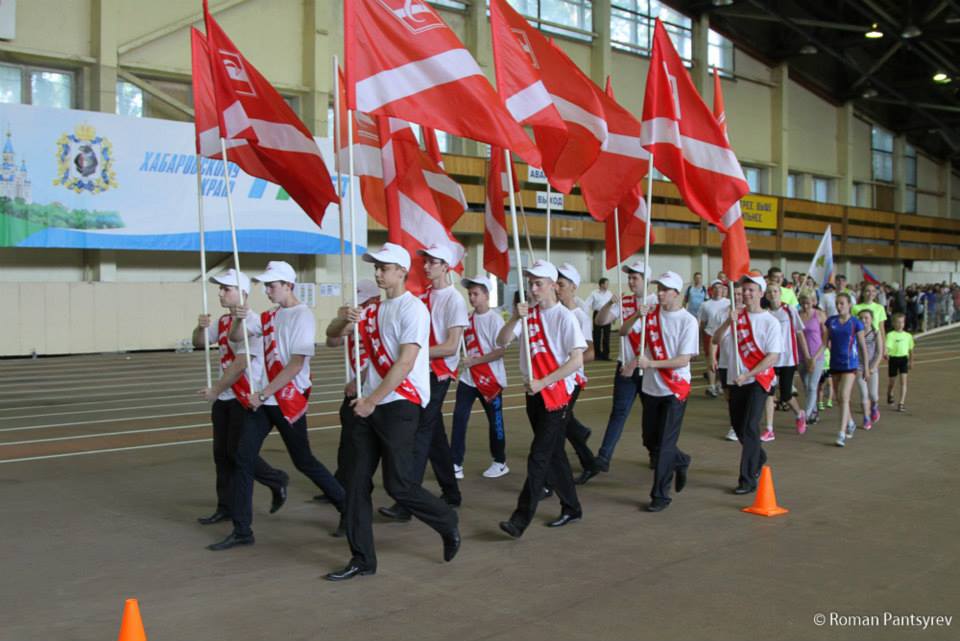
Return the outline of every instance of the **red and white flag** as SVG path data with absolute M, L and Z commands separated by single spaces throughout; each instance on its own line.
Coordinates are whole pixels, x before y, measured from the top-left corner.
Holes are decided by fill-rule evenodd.
M 339 202 L 332 180 L 313 136 L 275 89 L 244 57 L 211 16 L 204 0 L 204 9 L 211 68 L 221 136 L 229 140 L 245 139 L 271 177 L 271 181 L 280 185 L 317 225 L 321 224 L 328 205 Z M 242 164 L 237 157 L 237 164 L 248 173 L 255 173 Z
M 458 183 L 446 173 L 435 130 L 427 127 L 421 127 L 424 142 L 425 152 L 420 155 L 425 178 L 428 184 L 433 191 L 444 225 L 450 230 L 467 209 L 467 203 L 462 189 Z
M 726 211 L 719 226 L 721 230 L 725 230 L 721 249 L 723 269 L 728 278 L 736 281 L 750 270 L 750 256 L 739 200 Z M 725 137 L 727 137 L 724 102 L 718 68 L 714 68 L 714 106 L 713 113 Z
M 422 166 L 421 158 L 424 154 L 408 122 L 395 118 L 377 117 L 382 148 L 381 152 L 388 217 L 387 229 L 388 241 L 400 244 L 411 253 L 412 262 L 407 281 L 407 289 L 416 294 L 422 293 L 428 283 L 421 260 L 416 256 L 416 251 L 436 244 L 449 246 L 456 262 L 450 267 L 462 272 L 463 247 L 444 224 L 432 190 L 426 180 Z
M 595 86 L 560 49 L 554 46 L 504 0 L 490 0 L 490 13 L 492 41 L 498 90 L 508 110 L 519 123 L 532 127 L 537 145 L 543 157 L 542 167 L 551 185 L 559 191 L 568 194 L 577 181 L 594 163 L 607 137 L 607 125 L 603 107 L 596 94 Z
M 379 128 L 375 119 L 366 114 L 358 112 L 349 112 L 344 108 L 340 120 L 338 160 L 341 173 L 347 173 L 349 166 L 349 155 L 348 117 L 353 118 L 354 172 L 360 184 L 361 199 L 368 214 L 385 228 L 388 224 L 387 204 L 384 187 Z M 340 98 L 340 105 L 346 104 L 344 83 L 342 73 L 338 70 Z
M 505 169 L 505 151 L 491 146 L 487 177 L 484 223 L 484 238 L 483 263 L 486 270 L 504 281 L 508 280 L 510 267 L 509 252 L 509 235 L 507 229 L 504 201 L 509 195 L 509 178 Z M 519 193 L 520 189 L 512 161 L 510 170 L 513 175 L 514 192 Z
M 616 234 L 616 222 L 619 221 L 620 246 L 620 262 L 625 262 L 635 253 L 639 252 L 644 246 L 646 229 L 649 219 L 645 198 L 638 183 L 619 204 L 617 208 L 617 215 L 609 215 L 605 221 L 605 231 L 606 269 L 617 267 Z M 652 245 L 655 240 L 654 230 L 650 229 L 650 241 Z
M 540 153 L 521 127 L 508 112 L 469 51 L 425 0 L 350 0 L 344 3 L 345 27 L 345 54 L 348 106 L 371 115 L 392 116 L 464 137 L 511 149 L 533 166 L 541 166 Z
M 691 79 L 659 18 L 655 27 L 653 49 L 647 79 L 642 118 L 644 146 L 652 153 L 654 166 L 675 183 L 688 207 L 695 213 L 718 226 L 722 225 L 723 215 L 750 190 L 739 163 L 718 123 L 695 89 Z

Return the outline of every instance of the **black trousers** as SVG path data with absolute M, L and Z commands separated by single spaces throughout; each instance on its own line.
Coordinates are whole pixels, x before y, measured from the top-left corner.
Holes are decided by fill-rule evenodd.
M 691 458 L 679 448 L 678 444 L 686 403 L 677 399 L 674 395 L 664 396 L 654 396 L 643 393 L 641 397 L 643 408 L 643 433 L 650 436 L 651 454 L 656 462 L 653 485 L 649 496 L 654 500 L 670 502 L 670 489 L 675 471 L 688 466 Z
M 337 454 L 337 468 L 334 476 L 339 484 L 346 490 L 350 474 L 349 469 L 353 459 L 351 451 L 350 434 L 355 417 L 353 413 L 353 409 L 350 404 L 355 398 L 346 395 L 339 409 L 339 415 L 341 428 Z
M 578 420 L 571 409 L 570 418 L 567 424 L 565 431 L 566 440 L 571 444 L 578 458 L 580 465 L 583 470 L 593 469 L 595 457 L 587 442 L 592 431 Z M 572 403 L 575 403 L 580 394 L 582 388 L 578 385 L 574 392 Z
M 730 385 L 730 413 L 734 428 L 742 448 L 739 477 L 739 485 L 755 487 L 762 467 L 767 459 L 760 440 L 760 423 L 764 413 L 767 394 L 759 383 L 754 382 L 744 386 Z
M 593 341 L 597 360 L 609 360 L 610 356 L 610 344 L 611 324 L 601 325 L 593 324 Z M 593 312 L 593 318 L 595 322 L 597 312 Z
M 414 440 L 421 412 L 420 407 L 405 399 L 377 406 L 371 415 L 365 418 L 355 417 L 350 431 L 349 448 L 351 460 L 346 501 L 346 531 L 353 562 L 366 569 L 376 569 L 377 561 L 374 546 L 372 519 L 372 477 L 378 465 L 382 460 L 384 484 L 387 492 L 398 504 L 439 533 L 446 534 L 458 526 L 458 517 L 450 506 L 424 489 L 413 475 L 413 460 Z
M 554 490 L 561 503 L 562 513 L 579 517 L 583 512 L 577 496 L 571 470 L 564 447 L 566 425 L 573 411 L 574 399 L 564 408 L 549 412 L 544 405 L 542 394 L 532 396 L 526 396 L 526 412 L 534 432 L 534 436 L 527 459 L 527 477 L 518 499 L 517 506 L 510 519 L 522 532 L 527 528 L 535 515 L 538 504 L 543 495 L 544 484 L 549 484 Z
M 431 371 L 430 377 L 431 395 L 429 404 L 421 411 L 413 448 L 413 478 L 418 484 L 422 484 L 428 460 L 431 465 L 444 497 L 449 502 L 460 504 L 461 495 L 453 469 L 453 458 L 443 419 L 442 406 L 451 381 L 450 379 L 440 382 Z
M 239 401 L 234 399 L 226 401 L 216 400 L 211 407 L 211 419 L 213 431 L 213 456 L 216 473 L 217 510 L 229 514 L 232 499 L 230 485 L 234 467 L 234 457 L 240 438 L 245 410 Z M 254 480 L 274 490 L 278 490 L 290 480 L 284 471 L 274 468 L 262 458 L 257 456 L 254 462 L 253 475 Z

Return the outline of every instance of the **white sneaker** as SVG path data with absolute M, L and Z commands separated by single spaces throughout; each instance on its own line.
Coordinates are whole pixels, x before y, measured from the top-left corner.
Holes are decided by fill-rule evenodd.
M 846 436 L 844 431 L 840 431 L 838 435 L 837 439 L 835 442 L 836 445 L 840 447 L 845 447 L 845 436 Z
M 738 437 L 734 429 L 731 427 L 726 435 L 726 440 L 734 442 L 738 442 Z
M 499 463 L 495 461 L 483 472 L 482 476 L 486 478 L 499 478 L 509 473 L 509 469 L 506 463 Z
M 853 437 L 856 429 L 856 422 L 851 419 L 848 423 L 846 431 L 846 438 L 849 439 Z
M 464 475 L 463 466 L 454 464 L 454 470 L 455 478 L 459 480 L 464 479 Z

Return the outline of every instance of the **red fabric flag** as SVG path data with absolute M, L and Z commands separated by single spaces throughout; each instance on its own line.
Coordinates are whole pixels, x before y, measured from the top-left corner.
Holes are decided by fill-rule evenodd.
M 226 139 L 246 139 L 264 167 L 316 224 L 320 226 L 328 205 L 339 202 L 334 185 L 313 136 L 269 82 L 246 60 L 209 13 L 206 0 L 204 10 L 220 132 Z M 241 168 L 249 173 L 248 168 L 238 162 Z
M 609 130 L 607 140 L 604 144 L 597 160 L 583 176 L 580 181 L 581 191 L 591 216 L 598 220 L 605 220 L 621 202 L 632 194 L 649 170 L 649 154 L 643 147 L 641 138 L 642 124 L 614 100 L 612 85 L 608 77 L 606 92 L 600 92 L 598 88 L 594 88 L 603 106 Z M 621 207 L 621 217 L 625 210 Z
M 407 281 L 407 289 L 416 294 L 422 293 L 428 283 L 423 267 L 423 260 L 416 256 L 416 251 L 436 244 L 449 246 L 455 258 L 455 264 L 451 266 L 455 271 L 462 271 L 462 259 L 465 250 L 444 224 L 432 190 L 428 184 L 422 168 L 421 158 L 424 154 L 412 130 L 407 122 L 396 118 L 378 117 L 384 178 L 388 216 L 387 233 L 389 242 L 400 244 L 411 253 L 412 262 Z
M 504 0 L 490 0 L 491 31 L 498 90 L 511 114 L 522 124 L 532 126 L 535 138 L 543 158 L 543 169 L 551 185 L 566 194 L 597 159 L 601 146 L 607 140 L 607 127 L 603 106 L 598 98 L 595 86 L 560 49 L 556 47 Z
M 639 184 L 618 204 L 617 215 L 610 214 L 605 221 L 606 269 L 617 267 L 616 237 L 616 221 L 619 220 L 620 246 L 620 255 L 621 263 L 626 262 L 635 253 L 639 252 L 644 246 L 646 229 L 649 219 L 645 200 Z M 650 239 L 651 245 L 656 240 L 652 227 L 650 233 Z
M 447 229 L 451 229 L 467 209 L 467 203 L 460 185 L 448 175 L 445 170 L 435 130 L 423 126 L 422 131 L 426 152 L 421 154 L 421 161 L 425 179 L 432 190 L 443 222 Z
M 510 267 L 509 252 L 509 235 L 507 229 L 504 201 L 509 195 L 509 179 L 504 168 L 505 164 L 505 153 L 503 149 L 491 147 L 487 178 L 484 223 L 484 268 L 504 281 L 508 280 Z M 513 176 L 514 192 L 519 193 L 519 184 L 511 161 L 511 172 Z
M 644 145 L 653 155 L 654 166 L 675 183 L 688 207 L 695 213 L 722 228 L 722 217 L 749 189 L 739 163 L 719 125 L 697 92 L 663 25 L 658 19 L 655 26 L 654 43 L 647 79 L 642 117 Z
M 732 280 L 736 281 L 750 270 L 750 255 L 739 200 L 727 210 L 723 216 L 720 227 L 725 231 L 721 249 L 723 269 L 724 273 Z M 718 68 L 714 68 L 714 106 L 713 113 L 726 139 L 727 133 L 724 102 Z
M 435 128 L 464 137 L 511 149 L 532 165 L 541 166 L 540 152 L 509 113 L 472 56 L 453 32 L 424 0 L 350 0 L 344 3 L 346 71 L 348 106 L 371 115 L 392 116 Z
M 377 122 L 366 114 L 358 112 L 350 112 L 350 116 L 353 120 L 354 162 L 354 174 L 359 180 L 362 201 L 368 214 L 384 227 L 388 225 L 387 207 L 383 179 L 380 136 Z M 338 71 L 338 89 L 340 93 L 340 104 L 343 109 L 340 120 L 338 160 L 341 173 L 347 174 L 349 167 L 349 155 L 348 116 L 346 108 L 345 89 L 342 72 Z

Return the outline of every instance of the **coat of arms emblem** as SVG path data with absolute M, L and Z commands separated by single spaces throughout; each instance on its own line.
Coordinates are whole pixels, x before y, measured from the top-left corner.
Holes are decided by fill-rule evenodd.
M 113 151 L 110 141 L 97 133 L 94 127 L 82 123 L 76 127 L 73 133 L 61 135 L 57 142 L 57 176 L 54 180 L 54 185 L 61 185 L 77 193 L 97 194 L 108 190 L 117 186 L 116 174 L 113 170 Z

